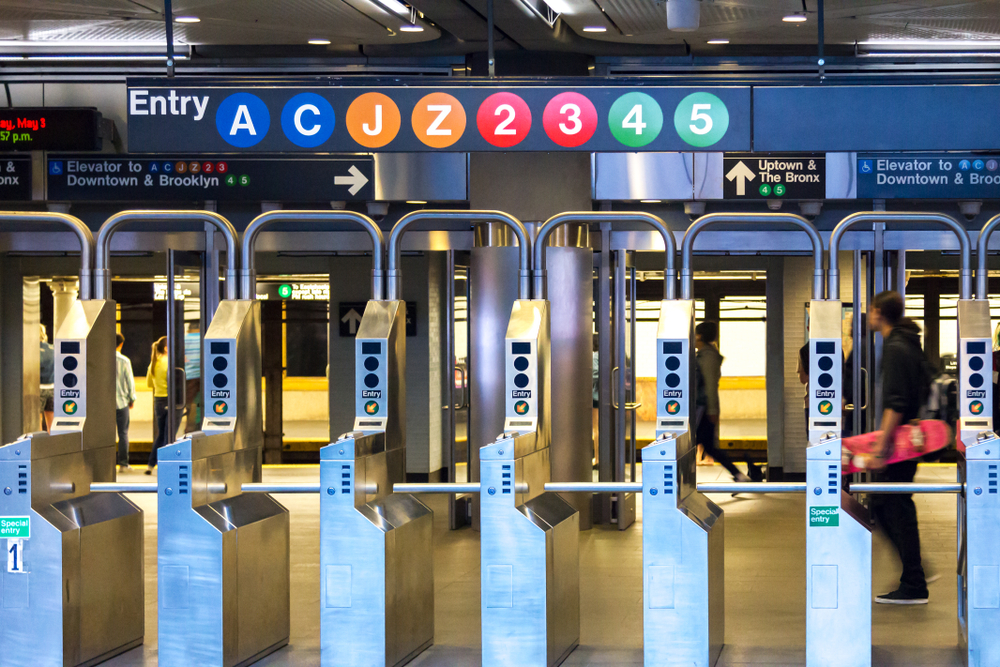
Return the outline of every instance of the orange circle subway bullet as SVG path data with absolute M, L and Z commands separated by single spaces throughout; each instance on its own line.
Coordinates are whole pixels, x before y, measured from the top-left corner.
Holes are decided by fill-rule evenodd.
M 401 125 L 401 115 L 398 107 L 392 99 L 382 93 L 370 92 L 359 96 L 350 104 L 345 117 L 345 123 L 351 137 L 359 144 L 368 148 L 377 148 L 385 146 L 396 137 Z
M 424 96 L 417 104 L 412 112 L 411 121 L 414 133 L 421 142 L 432 148 L 445 148 L 451 146 L 461 138 L 466 126 L 466 113 L 460 102 L 454 97 L 446 93 L 436 92 Z

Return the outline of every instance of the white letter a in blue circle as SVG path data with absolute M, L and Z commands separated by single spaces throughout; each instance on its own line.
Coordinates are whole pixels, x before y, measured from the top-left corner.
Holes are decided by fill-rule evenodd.
M 248 130 L 251 135 L 256 136 L 256 131 L 254 127 L 253 122 L 246 104 L 242 104 L 238 107 L 230 132 L 230 136 L 236 136 L 237 131 L 241 129 Z

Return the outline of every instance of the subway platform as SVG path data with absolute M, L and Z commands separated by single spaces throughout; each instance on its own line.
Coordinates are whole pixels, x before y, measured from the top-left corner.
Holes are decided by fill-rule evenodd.
M 718 667 L 798 667 L 805 664 L 805 552 L 804 495 L 711 496 L 726 512 L 726 642 Z M 580 534 L 581 643 L 563 664 L 572 667 L 599 666 L 642 667 L 642 502 L 638 502 L 638 521 L 624 533 L 605 525 Z M 873 667 L 958 667 L 963 664 L 959 653 L 956 616 L 955 496 L 947 495 L 916 495 L 926 570 L 941 577 L 930 586 L 930 603 L 925 606 L 899 607 L 873 604 Z M 480 624 L 479 535 L 470 529 L 448 531 L 446 496 L 430 495 L 421 497 L 435 512 L 435 644 L 411 662 L 414 667 L 475 667 L 480 664 Z M 319 498 L 307 495 L 277 495 L 277 499 L 291 511 L 291 638 L 289 646 L 257 663 L 263 667 L 311 667 L 320 664 Z M 110 667 L 151 667 L 157 664 L 156 495 L 138 494 L 130 496 L 145 512 L 146 632 L 144 645 L 105 663 Z M 899 562 L 886 538 L 876 531 L 873 543 L 873 593 L 892 591 L 898 582 Z M 277 466 L 264 469 L 264 482 L 308 482 L 318 478 L 318 466 Z M 922 482 L 955 481 L 955 466 L 922 464 L 916 479 Z M 729 481 L 721 466 L 698 467 L 699 481 Z M 121 482 L 139 482 L 151 479 L 135 469 L 118 477 Z

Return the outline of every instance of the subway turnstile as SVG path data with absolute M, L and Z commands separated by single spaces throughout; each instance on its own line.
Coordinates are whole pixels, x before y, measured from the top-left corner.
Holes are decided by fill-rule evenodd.
M 809 312 L 809 444 L 806 454 L 806 574 L 807 582 L 806 627 L 806 667 L 866 667 L 871 665 L 871 591 L 872 539 L 868 512 L 856 499 L 841 489 L 842 370 L 843 366 L 841 316 L 841 302 L 812 300 Z
M 0 541 L 9 559 L 19 559 L 0 573 L 0 664 L 7 666 L 71 666 L 95 664 L 141 644 L 144 636 L 143 512 L 119 493 L 90 493 L 90 483 L 115 480 L 114 387 L 115 378 L 114 345 L 115 304 L 111 301 L 76 301 L 56 335 L 55 347 L 55 413 L 52 434 L 32 433 L 0 449 L 0 514 L 7 523 L 15 516 L 18 526 L 0 526 Z
M 205 413 L 201 431 L 160 449 L 158 481 L 158 582 L 159 664 L 170 667 L 247 665 L 287 644 L 289 635 L 289 519 L 287 510 L 265 493 L 241 493 L 242 483 L 260 481 L 263 436 L 261 403 L 260 308 L 256 301 L 222 301 L 205 336 L 203 360 L 206 371 Z
M 405 301 L 369 301 L 356 337 L 356 417 L 353 430 L 321 450 L 320 493 L 321 662 L 327 667 L 393 667 L 409 661 L 434 641 L 434 602 L 432 536 L 433 512 L 412 495 L 392 492 L 393 484 L 405 480 Z

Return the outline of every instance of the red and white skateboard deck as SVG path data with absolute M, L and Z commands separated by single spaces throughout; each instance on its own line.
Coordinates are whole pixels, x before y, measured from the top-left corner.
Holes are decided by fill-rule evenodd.
M 951 429 L 945 422 L 938 420 L 922 420 L 915 423 L 901 425 L 896 430 L 889 458 L 885 461 L 886 465 L 916 458 L 942 449 L 948 446 L 952 439 Z M 851 474 L 866 471 L 874 448 L 882 432 L 876 431 L 842 439 L 842 474 Z

